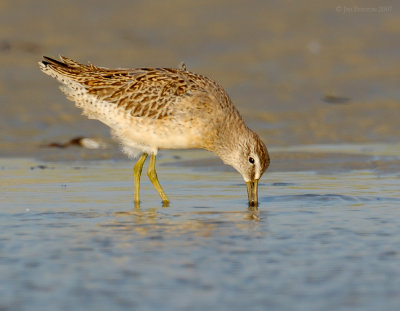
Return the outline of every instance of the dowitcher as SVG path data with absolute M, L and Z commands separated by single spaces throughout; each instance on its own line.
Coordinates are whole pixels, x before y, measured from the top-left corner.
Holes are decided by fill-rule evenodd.
M 159 149 L 174 149 L 201 148 L 212 152 L 221 158 L 224 163 L 230 165 L 240 173 L 247 185 L 249 206 L 258 206 L 258 181 L 268 167 L 270 161 L 267 148 L 257 134 L 248 128 L 224 89 L 214 81 L 204 76 L 188 71 L 184 65 L 177 69 L 169 68 L 108 69 L 91 65 L 84 65 L 65 57 L 60 57 L 61 61 L 46 57 L 39 64 L 42 71 L 62 83 L 61 89 L 67 97 L 75 103 L 89 119 L 97 119 L 109 126 L 114 137 L 122 143 L 124 153 L 133 158 L 140 156 L 134 167 L 134 202 L 139 203 L 140 180 L 143 164 L 150 153 L 148 176 L 165 204 L 169 201 L 158 180 L 155 166 L 156 156 Z

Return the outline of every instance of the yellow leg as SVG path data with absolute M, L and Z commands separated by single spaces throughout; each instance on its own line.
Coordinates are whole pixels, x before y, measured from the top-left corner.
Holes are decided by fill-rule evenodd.
M 146 159 L 148 155 L 147 153 L 143 153 L 139 159 L 138 160 L 134 167 L 134 198 L 135 204 L 138 204 L 139 202 L 139 197 L 140 183 L 140 179 L 142 171 L 143 166 Z
M 169 201 L 160 184 L 158 180 L 157 174 L 155 168 L 155 162 L 156 156 L 153 154 L 151 154 L 150 161 L 148 169 L 148 176 L 150 180 L 159 194 L 164 203 L 165 204 L 169 202 Z

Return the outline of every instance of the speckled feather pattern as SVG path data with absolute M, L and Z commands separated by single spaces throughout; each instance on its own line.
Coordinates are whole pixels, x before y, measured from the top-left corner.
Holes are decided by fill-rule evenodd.
M 39 63 L 41 70 L 45 73 L 55 78 L 62 83 L 61 89 L 69 99 L 75 102 L 78 107 L 82 109 L 84 114 L 90 118 L 99 120 L 110 127 L 114 136 L 122 142 L 125 152 L 131 156 L 137 156 L 140 152 L 157 153 L 157 149 L 190 148 L 202 148 L 212 151 L 218 155 L 226 162 L 222 154 L 230 152 L 233 144 L 246 145 L 247 140 L 256 139 L 259 144 L 258 148 L 261 153 L 260 162 L 266 170 L 269 160 L 265 147 L 256 134 L 249 130 L 224 89 L 214 81 L 204 76 L 187 71 L 185 65 L 178 69 L 170 68 L 152 68 L 108 69 L 95 66 L 91 64 L 84 65 L 62 56 L 60 61 L 45 57 L 44 61 Z

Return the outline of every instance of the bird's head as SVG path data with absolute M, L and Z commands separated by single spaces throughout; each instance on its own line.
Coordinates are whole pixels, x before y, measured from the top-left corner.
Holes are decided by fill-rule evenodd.
M 268 167 L 270 162 L 269 154 L 265 145 L 259 137 L 258 135 L 253 132 L 252 131 L 250 137 L 241 145 L 239 149 L 240 151 L 238 160 L 234 167 L 242 176 L 247 186 L 249 206 L 258 206 L 258 182 L 261 177 Z
M 266 146 L 256 133 L 248 129 L 243 134 L 237 137 L 232 145 L 224 150 L 229 150 L 229 153 L 226 152 L 219 154 L 224 163 L 230 165 L 240 173 L 246 183 L 247 187 L 249 206 L 258 206 L 258 182 L 261 177 L 268 167 L 270 162 L 270 158 Z

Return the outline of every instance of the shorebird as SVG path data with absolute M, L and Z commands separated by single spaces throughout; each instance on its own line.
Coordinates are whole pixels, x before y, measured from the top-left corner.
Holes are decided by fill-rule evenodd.
M 88 64 L 84 65 L 65 57 L 60 56 L 60 61 L 45 56 L 40 63 L 40 70 L 62 83 L 61 89 L 65 95 L 78 106 L 89 119 L 97 119 L 110 127 L 113 136 L 122 143 L 124 153 L 133 158 L 140 156 L 134 167 L 134 201 L 139 204 L 140 179 L 144 162 L 150 153 L 148 172 L 149 178 L 165 204 L 169 201 L 159 182 L 155 168 L 156 156 L 159 149 L 176 149 L 199 148 L 213 152 L 226 164 L 230 165 L 241 174 L 247 186 L 249 206 L 258 206 L 258 181 L 269 166 L 270 160 L 267 148 L 258 135 L 247 127 L 243 119 L 222 87 L 214 81 L 204 76 L 188 71 L 183 63 L 179 68 L 151 68 L 109 69 Z

